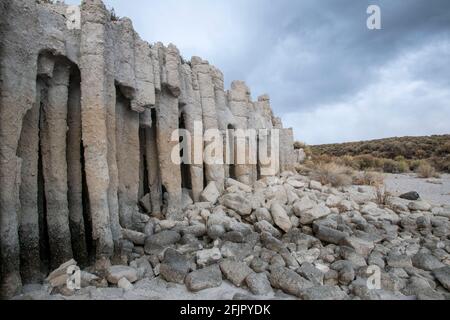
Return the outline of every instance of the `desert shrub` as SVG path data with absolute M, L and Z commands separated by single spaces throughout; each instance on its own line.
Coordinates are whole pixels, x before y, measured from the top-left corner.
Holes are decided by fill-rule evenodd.
M 300 141 L 296 141 L 294 144 L 294 148 L 297 149 L 303 149 L 307 147 L 306 143 Z
M 436 170 L 432 165 L 427 162 L 424 162 L 418 167 L 417 172 L 419 178 L 425 178 L 423 179 L 430 178 L 438 178 L 439 176 L 436 171 Z
M 396 163 L 395 161 L 390 159 L 386 159 L 383 164 L 383 171 L 387 173 L 397 173 L 396 170 Z
M 341 165 L 344 166 L 353 168 L 354 170 L 358 170 L 360 169 L 360 165 L 359 164 L 355 159 L 354 157 L 347 155 L 337 158 L 336 162 Z
M 397 171 L 399 173 L 405 173 L 409 171 L 409 165 L 407 161 L 406 160 L 402 160 L 400 161 L 396 161 Z
M 450 142 L 449 142 L 445 143 L 445 144 L 438 148 L 437 153 L 442 156 L 449 154 L 450 154 Z
M 410 171 L 416 172 L 420 165 L 423 164 L 423 160 L 413 160 L 409 162 L 409 165 Z
M 409 167 L 408 163 L 404 160 L 400 161 L 390 160 L 392 159 L 385 159 L 383 165 L 383 171 L 387 173 L 391 173 L 395 174 L 408 172 L 409 171 Z
M 358 185 L 362 185 L 373 186 L 378 187 L 376 186 L 384 185 L 384 176 L 381 174 L 377 172 L 369 171 L 366 171 L 362 172 L 357 172 L 353 177 L 353 184 Z
M 343 166 L 333 163 L 320 163 L 311 171 L 310 175 L 311 179 L 321 182 L 324 185 L 330 185 L 334 187 L 348 186 L 352 184 L 353 169 L 348 167 Z

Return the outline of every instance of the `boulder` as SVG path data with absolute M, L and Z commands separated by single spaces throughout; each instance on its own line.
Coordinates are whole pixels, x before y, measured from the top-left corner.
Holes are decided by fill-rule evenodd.
M 123 238 L 127 240 L 132 242 L 134 244 L 139 246 L 143 246 L 147 237 L 146 234 L 142 233 L 127 229 L 122 229 L 122 234 Z
M 119 280 L 117 284 L 118 288 L 121 288 L 125 290 L 125 291 L 129 291 L 133 289 L 133 285 L 128 279 L 124 277 Z
M 164 259 L 160 267 L 160 274 L 166 281 L 180 284 L 184 284 L 185 278 L 188 273 L 190 268 L 188 260 L 182 254 L 177 251 L 173 249 L 167 249 L 164 255 Z
M 70 267 L 74 267 L 77 266 L 77 262 L 75 260 L 71 259 L 71 260 L 65 263 L 60 266 L 55 270 L 49 274 L 49 276 L 44 280 L 48 283 L 54 288 L 65 286 L 69 277 L 68 271 Z
M 326 217 L 331 214 L 331 210 L 326 206 L 324 204 L 320 204 L 315 206 L 311 209 L 302 212 L 296 215 L 300 218 L 300 223 L 303 225 L 309 225 L 313 223 L 315 221 L 323 218 Z
M 214 205 L 215 204 L 216 204 L 220 196 L 220 193 L 215 182 L 214 181 L 209 183 L 202 193 L 200 199 L 204 202 L 209 202 Z
M 267 232 L 271 234 L 273 236 L 277 238 L 280 238 L 281 236 L 281 232 L 268 222 L 264 220 L 259 222 L 258 222 L 254 224 L 255 229 L 258 233 L 262 233 Z
M 299 218 L 301 215 L 301 214 L 317 206 L 317 203 L 309 198 L 310 197 L 305 196 L 295 203 L 293 207 L 294 212 Z
M 252 192 L 252 188 L 249 186 L 245 184 L 230 178 L 228 180 L 227 178 L 226 184 L 227 188 L 232 187 L 236 187 L 241 190 L 247 193 L 251 193 Z
M 328 227 L 320 224 L 314 224 L 313 229 L 315 236 L 322 241 L 333 244 L 339 245 L 339 244 L 349 235 L 345 233 Z
M 450 266 L 447 266 L 442 268 L 433 270 L 433 273 L 437 280 L 441 283 L 443 287 L 450 291 Z
M 412 201 L 416 201 L 420 199 L 420 195 L 417 192 L 413 191 L 400 195 L 400 197 L 399 198 Z
M 266 274 L 264 273 L 251 273 L 246 279 L 246 283 L 251 292 L 255 295 L 264 296 L 264 295 L 268 295 L 273 292 L 270 282 Z
M 148 254 L 152 254 L 157 253 L 165 248 L 175 244 L 179 242 L 181 238 L 181 235 L 175 231 L 166 230 L 161 232 L 147 237 L 145 241 L 145 252 Z
M 426 212 L 431 210 L 432 208 L 432 206 L 428 203 L 424 201 L 414 201 L 409 204 L 408 207 L 411 211 L 424 211 Z
M 425 270 L 427 271 L 431 271 L 442 268 L 445 266 L 441 261 L 434 256 L 430 254 L 424 253 L 418 253 L 413 257 L 412 262 L 413 266 L 419 269 Z
M 300 298 L 303 291 L 314 286 L 311 282 L 305 279 L 295 272 L 294 271 L 284 267 L 276 267 L 271 269 L 271 271 L 269 279 L 271 284 L 274 288 L 279 289 L 283 291 L 288 294 L 290 294 Z
M 279 203 L 275 202 L 274 202 L 271 207 L 271 211 L 272 217 L 276 225 L 282 230 L 287 233 L 288 232 L 293 228 L 292 223 L 288 215 L 285 210 Z
M 244 282 L 249 275 L 253 272 L 245 263 L 236 261 L 231 259 L 226 259 L 220 263 L 220 268 L 224 276 L 237 287 L 241 287 Z
M 196 254 L 196 259 L 197 263 L 200 267 L 204 267 L 218 262 L 222 259 L 222 255 L 220 250 L 217 248 L 212 248 L 214 249 L 210 249 L 199 251 Z
M 228 194 L 223 197 L 223 205 L 228 208 L 233 210 L 242 216 L 247 216 L 251 214 L 252 212 L 252 205 L 250 201 L 245 197 L 239 194 Z
M 194 271 L 186 276 L 185 282 L 186 286 L 190 291 L 195 292 L 211 288 L 220 287 L 222 284 L 222 273 L 218 265 L 215 265 Z
M 126 278 L 129 282 L 133 283 L 137 281 L 138 277 L 137 270 L 131 267 L 126 266 L 122 266 L 118 265 L 120 266 L 111 266 L 107 271 L 107 281 L 112 284 L 118 284 L 118 283 L 122 278 Z
M 348 295 L 343 291 L 341 290 L 339 286 L 317 286 L 303 290 L 300 296 L 303 300 L 333 301 L 346 300 L 348 299 Z
M 355 237 L 347 237 L 342 240 L 341 245 L 346 246 L 347 246 L 354 249 L 357 253 L 365 258 L 368 258 L 370 254 L 373 250 L 375 247 L 375 243 L 372 241 L 359 238 Z

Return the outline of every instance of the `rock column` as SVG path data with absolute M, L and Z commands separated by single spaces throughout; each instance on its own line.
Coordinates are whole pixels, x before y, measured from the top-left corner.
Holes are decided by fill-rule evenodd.
M 108 148 L 107 113 L 107 101 L 105 95 L 105 71 L 107 67 L 105 57 L 105 26 L 107 19 L 107 11 L 103 4 L 100 0 L 86 0 L 82 3 L 81 56 L 80 64 L 81 74 L 82 109 L 82 135 L 85 154 L 85 166 L 89 196 L 89 203 L 92 216 L 93 239 L 96 243 L 97 259 L 109 258 L 113 255 L 114 247 L 110 223 L 109 203 L 108 199 L 109 189 Z
M 212 129 L 219 130 L 218 115 L 216 108 L 215 90 L 212 75 L 212 69 L 208 62 L 204 61 L 197 57 L 193 57 L 191 62 L 192 64 L 193 72 L 196 74 L 199 86 L 200 98 L 203 114 L 203 126 L 205 131 Z M 213 163 L 204 163 L 205 169 L 206 183 L 215 182 L 220 191 L 224 188 L 225 173 L 223 164 Z M 209 143 L 205 141 L 205 149 L 208 147 Z M 214 141 L 216 144 L 219 143 L 223 146 L 223 142 Z
M 19 230 L 20 242 L 21 264 L 21 274 L 24 283 L 34 283 L 41 280 L 40 267 L 39 219 L 38 206 L 38 172 L 39 150 L 39 130 L 41 81 L 37 81 L 36 101 L 33 105 L 24 118 L 20 142 L 19 143 L 18 154 L 22 161 L 20 195 L 21 209 L 19 213 Z
M 70 225 L 72 240 L 72 247 L 74 252 L 74 256 L 77 262 L 83 265 L 86 264 L 88 259 L 87 254 L 86 237 L 85 230 L 83 196 L 83 178 L 81 158 L 81 105 L 80 78 L 77 76 L 72 79 L 69 88 L 68 113 L 68 124 L 69 130 L 67 134 L 67 160 L 68 196 Z
M 51 265 L 53 269 L 73 258 L 69 220 L 67 172 L 66 149 L 68 88 L 70 73 L 70 68 L 67 64 L 60 62 L 55 65 L 53 77 L 49 82 L 48 94 L 47 101 L 43 108 L 43 115 L 41 119 L 41 144 L 44 180 L 45 184 L 46 211 L 51 258 Z

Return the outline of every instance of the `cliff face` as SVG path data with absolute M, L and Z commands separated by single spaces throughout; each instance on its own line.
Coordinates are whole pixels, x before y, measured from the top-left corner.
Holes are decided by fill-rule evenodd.
M 218 190 L 223 189 L 225 179 L 230 177 L 250 185 L 264 175 L 262 169 L 269 164 L 260 161 L 234 165 L 218 163 L 175 164 L 171 157 L 179 142 L 172 139 L 173 132 L 180 128 L 193 133 L 197 123 L 201 124 L 200 133 L 191 138 L 205 148 L 209 147 L 202 134 L 207 129 L 217 129 L 224 134 L 223 145 L 230 146 L 233 135 L 225 135 L 230 129 L 267 129 L 266 134 L 280 128 L 280 155 L 274 163 L 277 172 L 293 169 L 293 131 L 282 129 L 281 121 L 272 115 L 269 97 L 265 95 L 252 102 L 249 88 L 241 81 L 233 82 L 230 90 L 225 91 L 222 72 L 197 56 L 186 62 L 174 45 L 148 44 L 139 37 L 128 19 L 112 20 L 111 15 L 100 0 L 85 0 L 80 7 L 61 5 L 41 4 L 34 0 L 1 0 L 0 5 L 0 152 L 0 224 L 1 296 L 9 297 L 18 292 L 22 283 L 39 281 L 48 268 L 53 268 L 74 257 L 82 264 L 94 258 L 99 268 L 120 256 L 123 230 L 143 231 L 149 219 L 148 213 L 177 220 L 183 220 L 183 200 L 188 195 L 197 203 L 204 188 L 214 182 Z M 185 151 L 193 159 L 198 152 L 192 142 Z M 143 214 L 138 202 L 144 196 L 148 210 Z

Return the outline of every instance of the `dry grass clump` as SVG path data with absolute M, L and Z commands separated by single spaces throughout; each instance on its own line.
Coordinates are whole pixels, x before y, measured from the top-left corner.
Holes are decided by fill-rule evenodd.
M 384 185 L 380 185 L 376 186 L 376 200 L 377 204 L 383 206 L 387 206 L 389 202 L 389 199 L 392 195 L 387 189 L 385 185 L 383 184 Z
M 440 177 L 436 170 L 432 165 L 427 162 L 422 162 L 417 169 L 417 174 L 419 178 L 425 178 L 423 179 L 432 178 L 438 178 Z
M 384 181 L 385 179 L 384 175 L 378 172 L 369 171 L 366 171 L 362 172 L 357 172 L 353 177 L 353 184 L 357 185 L 361 185 L 372 186 L 376 187 L 384 185 Z
M 347 186 L 351 185 L 353 181 L 352 177 L 354 172 L 352 168 L 341 166 L 335 163 L 319 163 L 311 170 L 310 175 L 311 179 L 315 180 L 325 185 L 330 185 L 334 187 L 338 187 Z

